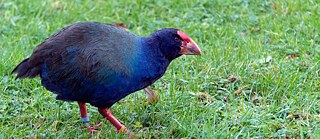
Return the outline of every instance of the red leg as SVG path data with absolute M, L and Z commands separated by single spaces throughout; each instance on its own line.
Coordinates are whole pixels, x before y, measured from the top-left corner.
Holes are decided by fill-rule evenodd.
M 89 122 L 89 119 L 86 107 L 86 103 L 84 102 L 78 101 L 78 103 L 80 110 L 80 121 L 83 122 Z
M 88 123 L 89 121 L 89 119 L 86 107 L 86 103 L 84 102 L 78 101 L 78 103 L 80 110 L 80 121 L 84 123 Z M 87 128 L 88 128 L 90 133 L 94 132 L 98 132 L 97 131 L 96 129 L 100 126 L 101 126 L 102 123 L 100 121 L 100 123 L 94 126 L 89 126 L 91 125 L 87 124 Z
M 117 132 L 121 132 L 123 131 L 127 132 L 127 131 L 126 127 L 117 120 L 112 114 L 109 108 L 98 108 L 99 113 L 112 123 L 116 128 L 117 130 Z

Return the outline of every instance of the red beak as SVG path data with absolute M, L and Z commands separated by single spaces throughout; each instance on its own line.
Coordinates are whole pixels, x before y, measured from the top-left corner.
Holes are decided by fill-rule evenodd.
M 177 34 L 183 39 L 182 45 L 180 46 L 181 50 L 180 50 L 179 54 L 190 55 L 201 55 L 202 53 L 200 49 L 196 43 L 188 36 L 183 32 L 179 30 L 178 32 L 177 30 Z

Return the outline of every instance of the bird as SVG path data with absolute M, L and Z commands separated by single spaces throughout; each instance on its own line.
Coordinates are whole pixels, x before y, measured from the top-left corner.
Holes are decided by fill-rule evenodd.
M 87 124 L 89 120 L 86 103 L 98 108 L 98 112 L 105 118 L 115 127 L 117 132 L 128 132 L 129 131 L 112 113 L 110 109 L 115 103 L 124 98 L 130 94 L 147 87 L 163 76 L 168 67 L 171 62 L 182 55 L 201 55 L 202 53 L 198 45 L 189 36 L 179 29 L 171 28 L 165 28 L 158 30 L 146 37 L 142 37 L 134 34 L 120 27 L 111 24 L 86 21 L 88 22 L 76 22 L 62 29 L 46 39 L 41 43 L 35 47 L 30 57 L 25 59 L 13 69 L 12 74 L 16 74 L 16 79 L 40 77 L 41 83 L 46 89 L 55 94 L 57 100 L 77 102 L 80 110 L 80 121 Z M 95 126 L 88 126 L 90 132 L 95 132 Z
M 160 97 L 155 90 L 153 90 L 148 87 L 147 87 L 143 89 L 145 93 L 147 96 L 147 103 L 157 103 L 159 101 Z M 125 23 L 118 22 L 114 22 L 113 25 L 115 25 L 126 30 L 126 31 L 130 31 L 129 30 L 126 25 Z

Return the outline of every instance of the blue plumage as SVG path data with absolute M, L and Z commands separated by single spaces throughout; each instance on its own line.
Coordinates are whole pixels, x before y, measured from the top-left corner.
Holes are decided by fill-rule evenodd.
M 56 33 L 37 46 L 31 56 L 20 63 L 13 71 L 17 74 L 17 78 L 31 78 L 40 75 L 42 85 L 49 90 L 57 95 L 57 99 L 67 101 L 78 101 L 82 118 L 87 118 L 85 103 L 88 103 L 99 108 L 99 112 L 104 116 L 120 130 L 124 126 L 113 117 L 108 108 L 121 99 L 134 92 L 150 85 L 162 77 L 171 61 L 183 54 L 195 54 L 200 55 L 201 51 L 191 38 L 179 30 L 169 28 L 160 30 L 145 38 L 133 34 L 123 29 L 113 25 L 93 22 L 80 22 L 69 26 Z
M 48 39 L 37 47 L 31 56 L 27 61 L 31 66 L 27 68 L 39 69 L 39 73 L 42 80 L 42 85 L 51 91 L 57 94 L 57 99 L 69 101 L 84 101 L 98 107 L 109 107 L 127 95 L 148 86 L 161 77 L 164 73 L 171 60 L 181 55 L 178 53 L 168 58 L 162 53 L 160 47 L 165 47 L 159 39 L 159 34 L 164 33 L 160 31 L 147 38 L 143 38 L 135 35 L 115 26 L 101 23 L 82 22 L 77 23 L 65 28 Z M 168 49 L 178 52 L 180 44 L 178 42 L 175 49 Z M 167 29 L 168 32 L 176 32 L 176 29 Z

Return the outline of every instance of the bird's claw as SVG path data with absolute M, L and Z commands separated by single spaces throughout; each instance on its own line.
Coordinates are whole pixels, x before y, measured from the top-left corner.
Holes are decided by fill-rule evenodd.
M 97 130 L 102 124 L 102 122 L 97 123 L 99 124 L 93 126 L 87 125 L 87 127 L 89 131 L 90 134 L 96 133 L 98 130 Z
M 120 132 L 127 133 L 128 132 L 127 128 L 124 126 L 123 125 L 120 129 L 116 130 L 118 133 L 122 133 Z
M 157 103 L 159 101 L 160 97 L 156 92 L 157 91 L 152 90 L 147 87 L 147 88 L 144 89 L 145 92 L 148 98 L 147 101 L 147 103 Z
M 89 133 L 92 134 L 98 132 L 98 130 L 91 128 L 89 128 Z
M 129 130 L 124 126 L 123 126 L 118 130 L 115 131 L 118 133 L 122 133 L 127 134 L 129 138 L 135 138 L 136 136 L 137 135 L 133 132 L 132 132 Z

